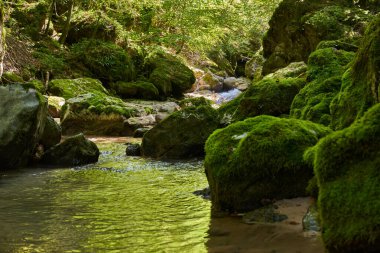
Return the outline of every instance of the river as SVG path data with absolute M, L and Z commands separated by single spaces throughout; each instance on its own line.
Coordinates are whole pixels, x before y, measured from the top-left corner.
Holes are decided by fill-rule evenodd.
M 183 253 L 190 252 L 198 253 L 207 252 L 276 252 L 273 234 L 282 233 L 276 227 L 254 227 L 240 223 L 240 219 L 229 218 L 212 220 L 210 216 L 211 202 L 193 194 L 194 191 L 204 188 L 207 184 L 202 161 L 194 160 L 183 162 L 164 162 L 134 157 L 125 157 L 125 139 L 109 139 L 95 138 L 101 152 L 98 164 L 72 168 L 47 169 L 39 168 L 31 168 L 9 172 L 0 173 L 0 253 L 59 252 L 177 252 Z M 298 252 L 321 252 L 320 242 L 313 248 L 315 238 L 309 239 L 294 230 L 282 237 L 282 242 L 291 236 L 296 237 L 295 244 L 302 242 L 306 251 Z M 269 246 L 265 251 L 254 251 L 255 235 L 262 235 L 257 237 L 261 247 L 268 247 L 262 244 L 265 239 Z M 289 250 L 280 252 L 294 252 L 291 244 L 284 247 Z M 268 234 L 268 228 L 274 233 Z

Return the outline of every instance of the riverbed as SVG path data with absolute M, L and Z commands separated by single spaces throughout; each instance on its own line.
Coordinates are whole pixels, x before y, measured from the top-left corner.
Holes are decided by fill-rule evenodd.
M 303 252 L 318 253 L 323 252 L 318 236 L 304 236 L 298 215 L 295 219 L 299 223 L 291 225 L 291 229 L 280 237 L 281 247 L 276 247 L 276 237 L 279 233 L 275 225 L 245 225 L 237 218 L 210 219 L 211 202 L 192 193 L 207 186 L 202 160 L 164 162 L 136 157 L 126 157 L 125 152 L 125 141 L 139 141 L 134 139 L 124 139 L 94 138 L 102 152 L 97 164 L 71 168 L 61 168 L 49 169 L 36 167 L 9 172 L 1 172 L 0 179 L 0 252 L 195 252 Z M 265 237 L 265 241 L 270 247 L 258 243 L 263 234 L 268 235 L 269 231 L 274 232 L 274 236 Z M 292 244 L 284 247 L 287 237 Z M 296 251 L 297 245 L 304 245 Z M 278 248 L 281 251 L 272 251 Z

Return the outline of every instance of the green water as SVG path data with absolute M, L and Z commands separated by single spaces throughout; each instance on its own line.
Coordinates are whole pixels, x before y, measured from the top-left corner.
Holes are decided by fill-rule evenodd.
M 128 158 L 124 155 L 125 145 L 120 144 L 99 144 L 102 153 L 98 164 L 78 168 L 46 169 L 35 168 L 0 174 L 0 252 L 197 252 L 206 252 L 207 234 L 210 222 L 210 202 L 192 194 L 193 191 L 204 188 L 207 184 L 201 161 L 194 161 L 183 163 L 168 163 L 136 158 Z

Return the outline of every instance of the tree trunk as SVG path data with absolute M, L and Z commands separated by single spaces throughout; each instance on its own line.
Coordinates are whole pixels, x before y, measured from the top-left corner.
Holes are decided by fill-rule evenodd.
M 2 77 L 4 66 L 3 67 L 5 52 L 5 36 L 4 19 L 5 21 L 4 5 L 3 0 L 0 0 L 0 78 Z
M 59 40 L 60 44 L 64 44 L 68 34 L 70 27 L 70 26 L 72 15 L 73 10 L 74 6 L 74 0 L 71 0 L 69 3 L 69 9 L 66 16 L 66 22 L 64 27 L 63 30 L 62 34 Z

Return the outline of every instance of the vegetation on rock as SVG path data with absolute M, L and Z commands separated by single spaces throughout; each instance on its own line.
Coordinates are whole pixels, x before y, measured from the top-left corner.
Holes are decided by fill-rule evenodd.
M 216 211 L 225 210 L 232 211 L 245 211 L 262 206 L 261 199 L 275 199 L 288 198 L 305 195 L 305 189 L 309 181 L 313 176 L 312 167 L 307 165 L 303 159 L 303 154 L 306 149 L 316 144 L 319 139 L 332 131 L 328 128 L 311 122 L 293 119 L 283 119 L 270 116 L 260 116 L 235 123 L 223 129 L 217 130 L 208 138 L 205 148 L 206 154 L 205 163 L 206 173 L 210 186 L 213 205 Z
M 319 205 L 323 231 L 322 235 L 325 244 L 329 252 L 376 252 L 380 250 L 379 216 L 380 204 L 378 197 L 380 193 L 380 179 L 378 171 L 380 164 L 380 147 L 379 143 L 380 129 L 380 107 L 378 103 L 366 112 L 363 117 L 347 128 L 333 133 L 322 139 L 314 149 L 314 167 L 319 189 L 318 205 Z

